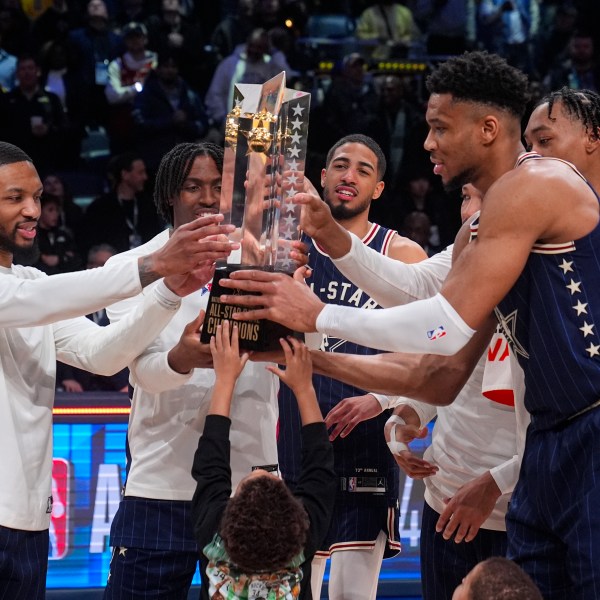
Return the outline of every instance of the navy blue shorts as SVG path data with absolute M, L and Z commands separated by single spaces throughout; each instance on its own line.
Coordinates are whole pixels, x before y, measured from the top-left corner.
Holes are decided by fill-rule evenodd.
M 356 550 L 373 548 L 380 532 L 386 533 L 388 540 L 384 554 L 384 558 L 395 556 L 400 550 L 400 544 L 398 514 L 396 508 L 383 505 L 371 507 L 360 505 L 336 503 L 330 527 L 318 555 L 325 556 L 333 552 L 344 550 Z
M 424 501 L 421 529 L 420 546 L 421 574 L 423 593 L 423 600 L 447 600 L 452 597 L 453 592 L 470 570 L 481 561 L 493 556 L 505 556 L 507 549 L 507 534 L 503 531 L 480 529 L 474 539 L 470 542 L 455 543 L 454 539 L 444 540 L 442 533 L 437 533 L 435 528 L 440 515 Z
M 188 552 L 157 550 L 148 550 L 136 548 L 114 547 L 112 556 L 107 584 L 104 593 L 104 600 L 143 600 L 147 599 L 174 600 L 187 600 L 189 591 L 199 558 L 197 552 Z
M 520 564 L 536 583 L 545 599 L 597 600 L 600 596 L 600 410 L 596 409 L 554 429 L 541 431 L 529 430 L 519 480 L 512 496 L 507 517 L 507 528 L 509 544 L 508 557 Z
M 199 557 L 191 520 L 191 502 L 184 501 L 156 500 L 127 496 L 122 500 L 112 523 L 110 541 L 113 551 L 104 599 L 137 599 L 186 600 Z
M 45 599 L 46 578 L 48 562 L 49 542 L 49 531 L 25 531 L 0 526 L 0 600 L 41 600 Z

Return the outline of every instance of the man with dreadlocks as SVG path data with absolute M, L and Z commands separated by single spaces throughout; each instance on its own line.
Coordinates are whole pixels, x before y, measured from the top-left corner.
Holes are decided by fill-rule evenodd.
M 161 598 L 186 598 L 199 557 L 190 517 L 190 503 L 196 486 L 191 474 L 193 456 L 203 427 L 211 392 L 215 379 L 210 351 L 207 345 L 200 345 L 198 337 L 208 296 L 209 285 L 187 297 L 167 328 L 129 366 L 133 393 L 127 440 L 128 461 L 124 497 L 112 523 L 110 541 L 113 551 L 105 598 L 136 598 L 150 592 Z M 174 227 L 164 231 L 144 245 L 111 258 L 110 264 L 163 247 L 173 231 L 200 216 L 218 214 L 220 198 L 223 150 L 211 143 L 183 143 L 176 146 L 163 157 L 157 173 L 154 196 L 158 213 Z M 232 412 L 231 455 L 234 487 L 254 466 L 277 465 L 276 429 L 277 417 L 277 379 L 260 365 L 249 363 L 239 378 Z M 115 304 L 106 310 L 112 322 L 121 320 L 144 299 L 141 295 L 128 301 Z
M 576 90 L 566 87 L 545 96 L 538 102 L 531 115 L 524 136 L 532 151 L 541 155 L 554 157 L 573 163 L 595 190 L 600 190 L 600 94 L 589 90 Z
M 262 295 L 223 295 L 222 301 L 262 308 L 232 315 L 239 320 L 269 318 L 299 331 L 316 331 L 360 343 L 372 342 L 384 350 L 452 355 L 462 349 L 495 313 L 526 376 L 525 406 L 531 415 L 519 480 L 514 490 L 507 517 L 509 554 L 530 574 L 548 600 L 569 597 L 590 600 L 600 597 L 600 520 L 596 517 L 600 498 L 600 345 L 597 341 L 600 318 L 600 264 L 595 249 L 600 246 L 599 200 L 591 187 L 572 165 L 553 159 L 523 155 L 520 121 L 527 97 L 525 76 L 495 55 L 475 51 L 443 62 L 426 81 L 430 94 L 426 117 L 430 129 L 424 145 L 430 153 L 434 171 L 450 189 L 470 181 L 485 195 L 480 217 L 459 233 L 457 244 L 473 237 L 453 266 L 439 294 L 413 304 L 370 312 L 324 304 L 299 280 L 253 271 L 238 272 L 221 284 Z M 302 228 L 334 258 L 342 257 L 359 245 L 329 217 L 323 203 L 310 194 L 298 194 L 294 201 L 303 204 Z M 369 252 L 371 270 L 384 260 Z

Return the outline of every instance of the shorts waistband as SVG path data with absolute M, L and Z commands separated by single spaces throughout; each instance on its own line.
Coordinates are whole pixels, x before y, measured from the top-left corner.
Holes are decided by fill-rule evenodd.
M 600 406 L 600 399 L 599 399 L 595 401 L 595 402 L 567 418 L 566 420 L 567 422 L 571 421 L 580 416 Z

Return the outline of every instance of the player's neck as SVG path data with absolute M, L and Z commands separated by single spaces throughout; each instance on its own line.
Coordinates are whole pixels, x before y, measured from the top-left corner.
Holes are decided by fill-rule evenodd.
M 582 173 L 588 182 L 592 187 L 597 194 L 600 195 L 600 175 L 598 170 L 594 170 L 587 173 L 582 172 Z M 600 167 L 596 168 L 600 170 Z
M 349 219 L 342 220 L 338 220 L 338 222 L 344 229 L 360 238 L 365 237 L 373 225 L 368 219 L 368 213 L 366 212 Z
M 486 166 L 481 170 L 479 174 L 472 179 L 471 183 L 484 194 L 495 181 L 510 171 L 514 168 L 519 156 L 526 150 L 520 142 L 516 145 L 513 145 L 499 152 L 494 156 L 490 156 L 486 162 Z
M 10 268 L 12 264 L 13 256 L 12 252 L 10 252 L 1 248 L 0 249 L 0 267 Z

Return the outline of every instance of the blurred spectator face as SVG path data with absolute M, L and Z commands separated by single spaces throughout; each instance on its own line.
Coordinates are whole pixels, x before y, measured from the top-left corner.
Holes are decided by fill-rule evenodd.
M 178 80 L 179 70 L 176 60 L 173 58 L 167 58 L 159 63 L 156 69 L 156 73 L 160 80 L 166 85 L 173 84 Z
M 577 10 L 574 8 L 558 8 L 555 18 L 555 29 L 559 31 L 572 31 L 576 25 L 577 17 Z
M 280 8 L 280 4 L 279 0 L 256 0 L 255 12 L 257 24 L 267 29 L 277 24 Z
M 145 183 L 148 179 L 144 161 L 140 159 L 133 161 L 131 170 L 123 170 L 121 174 L 122 178 L 121 181 L 129 186 L 137 193 L 143 191 Z
M 126 36 L 124 40 L 126 47 L 129 52 L 134 55 L 143 53 L 146 50 L 147 40 L 146 36 L 140 33 L 133 33 Z
M 106 5 L 103 0 L 90 0 L 87 6 L 87 14 L 90 20 L 101 20 L 108 21 L 108 13 Z
M 161 8 L 164 22 L 171 26 L 175 26 L 178 25 L 181 19 L 180 5 L 179 0 L 163 0 Z
M 429 218 L 426 213 L 415 211 L 406 216 L 403 222 L 402 231 L 405 236 L 419 244 L 421 247 L 426 248 L 429 242 L 431 231 L 431 223 Z
M 481 208 L 482 197 L 480 191 L 470 183 L 468 183 L 462 186 L 462 190 L 461 197 L 462 201 L 461 206 L 461 219 L 463 223 L 474 214 L 480 210 Z
M 242 17 L 247 18 L 252 16 L 254 12 L 254 0 L 238 0 L 238 12 Z
M 112 252 L 105 250 L 98 250 L 90 253 L 89 252 L 87 266 L 88 269 L 100 267 L 104 266 L 106 262 L 113 254 Z
M 51 42 L 44 47 L 46 51 L 45 58 L 45 66 L 49 69 L 60 70 L 66 68 L 68 64 L 68 50 L 61 42 Z
M 362 86 L 364 79 L 365 68 L 366 62 L 359 54 L 353 53 L 344 58 L 343 63 L 342 73 L 345 79 L 350 83 L 357 86 Z
M 594 44 L 592 38 L 587 36 L 576 36 L 571 39 L 569 46 L 569 55 L 575 63 L 586 63 L 592 60 L 594 53 Z
M 37 86 L 40 74 L 39 67 L 33 59 L 25 58 L 17 62 L 16 75 L 20 87 L 26 90 L 34 89 Z
M 53 201 L 49 201 L 42 204 L 41 212 L 38 224 L 44 229 L 51 229 L 58 226 L 60 217 L 60 212 L 58 203 Z
M 383 103 L 385 107 L 394 108 L 400 104 L 404 96 L 404 85 L 401 79 L 395 76 L 387 76 L 384 80 L 381 90 L 381 95 Z
M 123 6 L 125 14 L 131 19 L 129 20 L 135 20 L 135 17 L 142 13 L 144 6 L 144 0 L 124 0 Z
M 430 192 L 431 184 L 428 178 L 421 176 L 410 180 L 408 186 L 409 193 L 412 197 L 419 198 L 423 198 Z
M 43 181 L 44 193 L 50 194 L 59 198 L 63 198 L 64 194 L 64 185 L 61 179 L 56 175 L 51 174 L 46 176 Z
M 246 45 L 246 52 L 249 62 L 259 62 L 263 60 L 263 56 L 269 53 L 269 43 L 267 34 L 264 31 L 259 33 L 253 33 L 250 37 Z

